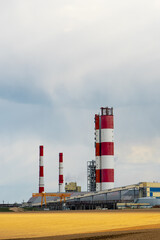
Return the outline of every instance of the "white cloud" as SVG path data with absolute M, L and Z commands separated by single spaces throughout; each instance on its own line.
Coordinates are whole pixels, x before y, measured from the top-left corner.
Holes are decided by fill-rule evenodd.
M 122 144 L 120 144 L 119 148 L 118 146 L 119 152 L 118 154 L 121 159 L 120 161 L 124 163 L 126 162 L 129 164 L 134 164 L 138 166 L 139 164 L 144 166 L 145 168 L 145 164 L 152 163 L 160 163 L 160 151 L 159 146 L 160 142 L 160 138 L 155 138 L 157 139 L 152 139 L 148 140 L 143 143 L 135 142 L 128 142 L 128 144 L 125 143 L 124 145 Z

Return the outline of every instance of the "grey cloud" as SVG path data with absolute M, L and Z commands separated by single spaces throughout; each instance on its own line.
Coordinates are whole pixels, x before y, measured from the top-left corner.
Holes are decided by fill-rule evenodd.
M 132 183 L 142 180 L 158 180 L 157 161 L 151 168 L 149 162 L 145 162 L 145 157 L 136 165 L 133 158 L 127 163 L 129 156 L 136 157 L 136 150 L 133 155 L 126 151 L 127 146 L 149 146 L 149 141 L 153 142 L 159 135 L 160 130 L 159 125 L 159 95 L 160 83 L 159 56 L 160 50 L 159 45 L 160 35 L 159 28 L 160 18 L 159 13 L 160 5 L 158 1 L 131 1 L 123 0 L 120 4 L 119 0 L 112 1 L 74 1 L 21 1 L 15 1 L 11 6 L 9 1 L 0 4 L 1 33 L 0 46 L 1 53 L 0 60 L 0 107 L 1 117 L 0 122 L 1 140 L 4 144 L 2 153 L 3 157 L 3 169 L 5 173 L 3 180 L 1 193 L 6 199 L 10 198 L 10 187 L 6 176 L 10 174 L 15 186 L 12 199 L 22 200 L 24 195 L 27 200 L 28 192 L 37 191 L 38 168 L 35 164 L 32 171 L 29 175 L 31 159 L 38 164 L 38 149 L 31 153 L 29 152 L 40 144 L 44 144 L 46 151 L 46 186 L 51 191 L 57 191 L 57 155 L 60 150 L 65 152 L 65 175 L 75 177 L 82 188 L 86 189 L 86 161 L 94 158 L 94 114 L 98 112 L 101 106 L 113 106 L 115 117 L 115 151 L 117 155 L 116 168 L 116 184 L 126 184 L 126 178 Z M 25 179 L 20 173 L 16 179 L 10 168 L 15 160 L 17 171 L 27 170 Z M 26 140 L 29 153 L 25 159 L 28 165 L 23 163 L 23 150 L 20 155 L 18 149 L 25 148 Z M 8 147 L 12 147 L 13 158 L 7 155 Z M 27 195 L 23 189 L 17 182 L 22 182 L 27 191 Z M 158 156 L 151 151 L 151 157 Z M 17 195 L 16 186 L 21 194 Z M 143 177 L 138 177 L 144 172 Z
M 27 86 L 27 84 L 23 83 L 17 85 L 15 82 L 15 84 L 9 83 L 11 84 L 0 84 L 0 98 L 3 99 L 13 102 L 30 104 L 50 104 L 51 102 L 48 96 L 42 91 L 32 87 L 32 84 L 28 84 L 31 86 Z M 26 80 L 22 80 L 22 82 L 27 82 L 27 78 Z

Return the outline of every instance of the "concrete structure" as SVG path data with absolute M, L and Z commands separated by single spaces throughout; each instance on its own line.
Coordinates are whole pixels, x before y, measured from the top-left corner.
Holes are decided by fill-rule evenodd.
M 43 149 L 43 145 L 41 146 L 39 146 L 39 193 L 45 192 L 44 191 L 44 168 L 43 155 L 44 151 Z
M 107 108 L 109 107 L 103 108 L 102 106 L 101 111 L 101 115 L 95 115 L 95 149 L 96 169 L 96 191 L 102 191 L 100 190 L 110 189 L 114 187 L 114 131 L 113 108 Z
M 63 153 L 59 153 L 59 190 L 60 194 L 62 192 L 64 192 L 63 177 Z
M 65 187 L 65 192 L 81 192 L 81 187 L 76 185 L 78 184 L 75 182 L 71 182 L 67 184 L 66 182 Z

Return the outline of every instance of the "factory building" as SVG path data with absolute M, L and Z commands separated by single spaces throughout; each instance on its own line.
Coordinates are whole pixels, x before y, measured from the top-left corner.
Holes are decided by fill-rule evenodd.
M 160 205 L 160 183 L 150 182 L 139 182 L 141 183 L 126 186 L 117 188 L 110 189 L 98 192 L 94 192 L 90 193 L 85 192 L 77 193 L 73 192 L 71 196 L 70 197 L 66 199 L 66 208 L 74 210 L 75 209 L 87 209 L 106 208 L 110 209 L 117 208 L 117 204 L 120 203 L 148 203 L 152 206 L 156 205 Z M 47 200 L 47 205 L 51 209 L 61 209 L 62 205 L 60 201 L 57 197 L 48 197 Z M 41 204 L 41 198 L 31 198 L 28 202 L 29 207 L 30 206 L 40 206 Z
M 71 183 L 66 184 L 68 183 L 65 183 L 65 192 L 81 192 L 81 186 L 77 186 L 77 183 L 75 182 L 69 182 Z
M 145 203 L 150 203 L 153 207 L 153 195 L 156 200 L 156 202 L 155 203 L 160 205 L 160 183 L 144 182 L 139 183 L 118 188 L 115 188 L 98 192 L 85 194 L 82 196 L 72 196 L 66 201 L 66 205 L 71 209 L 96 209 L 97 207 L 104 208 L 117 208 L 117 203 L 134 203 L 138 202 Z M 145 199 L 150 199 L 150 201 L 149 201 Z

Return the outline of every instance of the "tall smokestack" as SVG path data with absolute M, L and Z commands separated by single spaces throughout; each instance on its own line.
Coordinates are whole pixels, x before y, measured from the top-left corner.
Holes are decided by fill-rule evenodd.
M 109 108 L 107 107 L 105 108 L 101 108 L 101 115 L 95 115 L 95 138 L 96 142 L 95 146 L 96 172 L 96 191 L 104 190 L 113 188 L 114 186 L 114 125 L 113 108 Z
M 43 146 L 39 146 L 39 193 L 45 192 L 44 191 L 44 170 L 43 155 Z
M 59 153 L 59 192 L 64 192 L 63 179 L 63 153 Z
M 100 156 L 100 116 L 96 114 L 95 115 L 95 152 L 96 168 L 96 191 L 100 191 L 101 189 L 101 174 L 100 170 L 101 172 Z
M 113 134 L 114 129 L 113 112 L 113 108 L 109 108 L 107 107 L 105 108 L 101 108 L 101 190 L 104 190 L 114 188 L 114 132 Z

